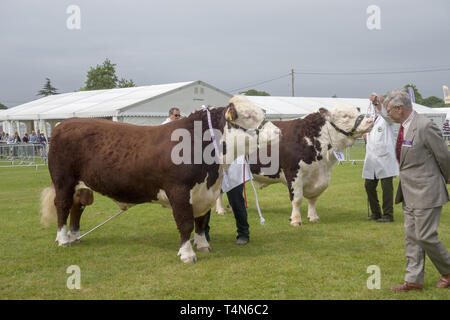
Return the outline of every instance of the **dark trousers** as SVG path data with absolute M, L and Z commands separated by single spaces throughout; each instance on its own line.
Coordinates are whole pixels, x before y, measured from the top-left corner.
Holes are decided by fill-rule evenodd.
M 237 233 L 237 238 L 242 237 L 249 239 L 249 230 L 248 217 L 247 212 L 245 206 L 245 200 L 243 196 L 243 183 L 227 192 L 227 197 L 230 205 L 233 211 L 236 223 Z M 208 241 L 210 241 L 209 232 L 210 228 L 209 223 L 211 211 L 210 209 L 207 214 L 208 216 L 206 221 L 205 232 L 205 236 Z
M 380 207 L 377 192 L 377 188 L 379 179 L 365 179 L 365 187 L 368 197 L 370 207 L 373 217 L 378 218 L 384 218 L 393 219 L 393 177 L 381 178 L 382 196 L 383 202 L 382 206 L 383 210 L 383 215 Z

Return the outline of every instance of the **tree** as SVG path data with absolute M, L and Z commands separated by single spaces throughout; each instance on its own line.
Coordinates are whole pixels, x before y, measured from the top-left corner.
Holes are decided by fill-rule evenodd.
M 241 94 L 249 96 L 270 96 L 270 94 L 264 91 L 258 91 L 254 89 L 249 89 L 251 90 L 244 91 L 239 93 Z
M 0 104 L 0 109 L 7 109 L 7 106 L 1 103 Z
M 121 78 L 118 83 L 118 87 L 120 88 L 135 87 L 135 85 L 132 79 L 128 80 L 127 80 L 123 78 Z
M 46 82 L 43 88 L 43 89 L 40 90 L 37 95 L 44 96 L 46 96 L 58 94 L 57 91 L 59 89 L 57 89 L 51 85 L 51 80 L 48 78 L 46 78 Z
M 91 67 L 87 74 L 87 78 L 85 83 L 85 87 L 83 87 L 79 90 L 91 90 L 110 89 L 120 87 L 135 87 L 133 80 L 127 80 L 123 78 L 119 80 L 116 74 L 116 69 L 115 71 L 116 64 L 111 63 L 110 59 L 106 59 L 102 65 L 97 65 L 95 68 Z
M 415 98 L 415 103 L 423 105 L 429 107 L 436 108 L 440 107 L 444 107 L 446 106 L 443 100 L 435 96 L 432 96 L 425 98 L 420 94 L 417 88 L 414 84 L 408 84 L 403 87 L 407 90 L 410 86 L 413 89 Z
M 410 86 L 413 90 L 414 91 L 415 103 L 420 104 L 422 104 L 423 98 L 414 84 L 408 84 L 403 87 L 408 90 L 408 89 Z
M 422 100 L 422 104 L 426 106 L 434 108 L 439 107 L 445 107 L 445 104 L 443 100 L 435 96 L 431 96 Z

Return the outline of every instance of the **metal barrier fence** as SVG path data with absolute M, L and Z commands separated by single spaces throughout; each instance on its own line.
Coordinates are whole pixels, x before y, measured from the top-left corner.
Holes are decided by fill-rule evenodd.
M 364 140 L 361 138 L 356 140 L 354 144 L 350 147 L 346 148 L 345 152 L 344 153 L 345 158 L 344 162 L 351 162 L 354 164 L 357 162 L 364 162 L 365 160 L 366 146 Z M 447 135 L 444 135 L 444 139 L 447 143 L 450 151 L 450 135 L 446 136 Z
M 364 162 L 365 160 L 366 146 L 364 141 L 361 137 L 360 139 L 356 139 L 355 143 L 350 147 L 346 148 L 345 153 L 344 151 L 345 159 L 344 161 L 349 161 L 353 163 L 354 164 L 357 162 Z
M 2 142 L 0 144 L 0 167 L 13 167 L 36 166 L 36 170 L 38 166 L 45 166 L 47 163 L 48 145 L 46 144 L 19 143 L 13 144 L 9 144 Z
M 450 142 L 450 131 L 444 131 L 443 136 L 445 141 L 446 140 L 449 144 Z

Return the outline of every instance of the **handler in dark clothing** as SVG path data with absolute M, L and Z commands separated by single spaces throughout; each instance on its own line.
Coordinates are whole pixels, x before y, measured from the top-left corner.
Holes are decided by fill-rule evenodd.
M 237 232 L 237 238 L 236 245 L 246 245 L 250 241 L 249 236 L 250 236 L 247 211 L 246 212 L 245 201 L 243 194 L 244 184 L 243 184 L 245 172 L 245 182 L 251 179 L 250 169 L 247 163 L 243 164 L 243 157 L 235 160 L 230 166 L 224 178 L 221 190 L 226 191 L 229 203 L 233 211 L 236 222 Z M 209 224 L 211 210 L 206 214 L 208 215 L 205 230 L 205 236 L 208 242 L 210 241 L 209 232 L 210 229 Z
M 227 197 L 230 205 L 233 211 L 236 222 L 237 232 L 237 238 L 236 245 L 246 245 L 249 241 L 249 237 L 250 235 L 249 230 L 249 226 L 247 218 L 248 217 L 247 212 L 245 206 L 245 201 L 243 195 L 243 183 L 227 192 Z M 210 209 L 207 214 L 208 215 L 206 224 L 205 229 L 205 236 L 208 242 L 210 241 L 209 232 L 210 228 L 209 223 L 211 211 Z

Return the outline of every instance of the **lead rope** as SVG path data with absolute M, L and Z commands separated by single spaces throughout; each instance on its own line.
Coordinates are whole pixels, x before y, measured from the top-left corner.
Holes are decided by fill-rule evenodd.
M 245 177 L 245 162 L 244 160 L 243 167 L 243 190 L 245 203 L 245 207 L 247 210 L 248 206 L 247 203 L 246 190 L 246 186 L 245 182 L 246 184 Z
M 120 211 L 109 218 L 105 221 L 98 225 L 82 235 L 76 238 L 76 240 L 81 240 L 81 238 L 82 238 L 93 231 L 105 224 L 109 221 L 116 217 L 122 213 L 126 211 L 127 210 L 120 210 Z
M 259 204 L 257 193 L 256 189 L 253 183 L 253 179 L 250 179 L 251 184 L 254 191 L 256 205 L 259 217 L 260 217 L 260 224 L 263 225 L 264 225 L 265 221 L 265 219 L 263 218 Z M 244 163 L 244 191 L 245 189 L 245 161 Z M 246 206 L 247 208 L 247 205 Z
M 207 117 L 209 129 L 212 141 L 214 146 L 215 152 L 218 162 L 219 166 L 221 162 L 220 159 L 220 155 L 219 150 L 214 133 L 214 131 L 212 125 L 211 117 L 209 109 L 204 105 L 202 105 L 203 111 L 204 109 L 207 113 Z M 223 170 L 224 172 L 226 171 L 224 170 Z

